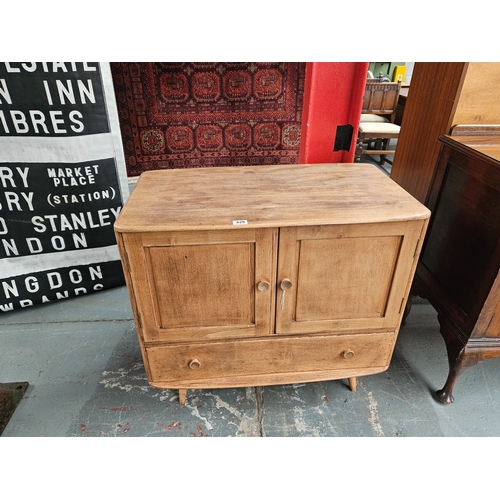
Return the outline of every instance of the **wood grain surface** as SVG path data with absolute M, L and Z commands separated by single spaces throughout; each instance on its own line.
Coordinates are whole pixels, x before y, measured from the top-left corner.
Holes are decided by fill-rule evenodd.
M 429 214 L 427 210 L 405 191 L 372 164 L 316 164 L 245 167 L 229 167 L 152 171 L 143 173 L 114 225 L 119 232 L 164 231 L 181 231 L 201 229 L 237 229 L 241 227 L 279 227 L 321 224 L 345 224 L 426 218 Z M 232 223 L 241 220 L 248 222 L 242 226 Z

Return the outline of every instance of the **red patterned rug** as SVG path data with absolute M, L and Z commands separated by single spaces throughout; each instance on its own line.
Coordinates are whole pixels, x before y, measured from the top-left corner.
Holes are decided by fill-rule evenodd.
M 281 164 L 297 164 L 299 148 L 305 73 L 305 63 L 111 63 L 128 176 L 136 176 L 146 170 L 238 165 Z

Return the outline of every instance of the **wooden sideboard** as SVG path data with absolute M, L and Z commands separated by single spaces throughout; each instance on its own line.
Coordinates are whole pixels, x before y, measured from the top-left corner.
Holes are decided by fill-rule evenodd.
M 178 389 L 181 404 L 188 389 L 269 385 L 349 378 L 350 388 L 355 391 L 356 377 L 383 372 L 389 365 L 430 215 L 430 211 L 374 166 L 365 164 L 319 164 L 188 169 L 144 172 L 114 225 L 149 383 L 155 387 Z
M 426 298 L 437 311 L 442 335 L 445 341 L 449 360 L 449 375 L 443 388 L 437 392 L 438 399 L 445 404 L 453 403 L 454 398 L 452 392 L 458 377 L 466 369 L 483 360 L 498 357 L 500 352 L 500 127 L 474 127 L 468 131 L 458 126 L 454 131 L 463 135 L 444 136 L 440 138 L 441 150 L 429 192 L 428 206 L 432 213 L 427 234 L 416 273 L 412 293 Z M 409 300 L 407 313 L 412 304 Z

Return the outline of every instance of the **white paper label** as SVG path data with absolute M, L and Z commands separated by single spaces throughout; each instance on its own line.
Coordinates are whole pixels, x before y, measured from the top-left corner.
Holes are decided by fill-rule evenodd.
M 247 225 L 248 223 L 248 221 L 246 220 L 233 220 L 233 225 Z

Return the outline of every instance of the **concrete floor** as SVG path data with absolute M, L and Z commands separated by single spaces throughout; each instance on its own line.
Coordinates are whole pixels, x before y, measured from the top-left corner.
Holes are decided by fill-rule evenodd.
M 498 378 L 500 359 L 485 361 L 466 371 L 459 379 L 454 390 L 455 402 L 451 405 L 443 405 L 434 398 L 434 391 L 441 388 L 447 376 L 447 356 L 434 309 L 426 300 L 415 299 L 411 313 L 400 332 L 390 368 L 382 374 L 359 378 L 357 392 L 351 392 L 345 380 L 279 386 L 189 391 L 185 406 L 179 405 L 177 391 L 156 389 L 147 383 L 126 288 L 124 286 L 76 298 L 3 314 L 0 329 L 0 383 L 29 381 L 29 387 L 3 433 L 3 437 L 82 437 L 103 436 L 126 437 L 139 436 L 172 437 L 206 436 L 329 437 L 377 437 L 500 436 L 500 386 Z M 384 171 L 390 174 L 390 165 L 386 164 Z
M 357 392 L 350 392 L 346 380 L 279 386 L 189 391 L 185 407 L 178 404 L 177 391 L 156 389 L 148 385 L 137 340 L 126 288 L 120 287 L 89 295 L 4 314 L 0 328 L 0 379 L 3 383 L 28 381 L 29 387 L 2 436 L 166 436 L 345 436 L 500 436 L 500 386 L 498 379 L 500 359 L 485 361 L 466 371 L 455 385 L 455 403 L 446 406 L 436 401 L 432 393 L 443 385 L 447 374 L 447 356 L 434 309 L 424 300 L 416 299 L 405 326 L 401 328 L 390 369 L 382 374 L 359 378 Z

